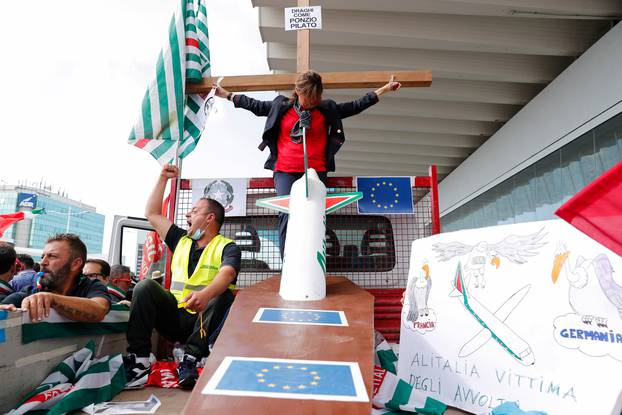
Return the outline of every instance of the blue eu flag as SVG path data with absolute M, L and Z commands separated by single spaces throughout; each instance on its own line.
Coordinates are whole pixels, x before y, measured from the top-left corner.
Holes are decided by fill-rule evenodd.
M 258 321 L 263 322 L 283 323 L 292 324 L 305 324 L 328 325 L 345 325 L 339 312 L 330 310 L 313 310 L 291 309 L 267 308 L 263 310 Z
M 6 337 L 5 330 L 3 327 L 1 330 L 0 328 L 0 343 L 4 343 L 6 341 Z M 4 320 L 7 318 L 8 314 L 9 313 L 5 310 L 0 310 L 0 320 Z
M 214 391 L 232 391 L 245 392 L 259 396 L 263 394 L 296 395 L 301 397 L 319 395 L 338 397 L 358 397 L 350 365 L 338 362 L 315 363 L 311 361 L 302 363 L 275 359 L 268 360 L 231 358 L 230 364 L 222 377 L 215 387 Z
M 413 214 L 413 206 L 411 182 L 410 177 L 357 177 L 357 190 L 363 193 L 363 198 L 358 201 L 358 211 L 362 214 Z

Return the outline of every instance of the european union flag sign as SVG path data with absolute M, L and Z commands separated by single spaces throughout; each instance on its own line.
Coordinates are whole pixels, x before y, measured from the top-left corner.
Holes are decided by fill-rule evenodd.
M 235 357 L 226 357 L 220 365 L 202 392 L 204 394 L 273 397 L 272 398 L 328 400 L 369 402 L 358 364 L 354 362 L 344 362 L 301 360 Z
M 357 191 L 363 193 L 363 198 L 358 201 L 358 212 L 362 214 L 413 214 L 413 206 L 411 180 L 410 177 L 357 177 Z
M 348 326 L 344 311 L 326 310 L 294 309 L 284 308 L 260 308 L 252 322 L 283 324 L 318 325 L 341 326 Z
M 6 341 L 5 328 L 3 327 L 1 328 L 0 329 L 0 343 L 4 343 Z M 5 310 L 0 310 L 0 320 L 6 320 L 8 315 L 8 312 Z

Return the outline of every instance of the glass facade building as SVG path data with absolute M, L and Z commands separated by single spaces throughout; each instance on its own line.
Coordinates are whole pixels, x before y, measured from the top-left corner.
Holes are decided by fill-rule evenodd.
M 0 214 L 11 213 L 26 209 L 45 209 L 45 214 L 35 216 L 29 226 L 18 222 L 7 229 L 2 237 L 3 240 L 14 242 L 17 247 L 42 249 L 50 236 L 60 233 L 73 233 L 78 235 L 86 245 L 89 254 L 100 254 L 102 250 L 105 216 L 96 212 L 95 208 L 80 202 L 69 199 L 61 195 L 42 189 L 23 186 L 5 186 L 0 188 Z M 18 235 L 20 227 L 28 234 L 24 237 Z
M 454 210 L 441 218 L 443 232 L 465 229 L 552 219 L 556 218 L 554 212 L 558 207 L 604 172 L 622 160 L 622 112 L 579 137 Z

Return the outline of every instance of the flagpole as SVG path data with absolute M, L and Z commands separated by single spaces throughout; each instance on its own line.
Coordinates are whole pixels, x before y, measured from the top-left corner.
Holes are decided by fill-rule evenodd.
M 306 143 L 306 127 L 303 127 L 302 137 L 303 141 L 303 146 L 304 166 L 305 188 L 306 195 L 306 199 L 309 199 L 309 195 L 308 176 L 307 172 L 308 168 L 308 161 Z
M 181 187 L 181 175 L 182 161 L 179 157 L 179 142 L 178 142 L 175 149 L 174 165 L 178 166 L 178 176 L 171 181 L 171 186 L 169 198 L 169 203 L 167 215 L 170 220 L 175 224 L 177 215 L 178 205 L 177 201 L 179 192 Z M 165 268 L 164 285 L 166 289 L 170 289 L 171 277 L 171 273 L 172 253 L 167 246 L 166 264 Z
M 181 140 L 181 136 L 180 139 L 177 143 L 175 151 L 175 164 L 178 169 L 178 175 L 174 183 L 175 185 L 174 198 L 172 198 L 174 208 L 173 209 L 173 215 L 172 222 L 175 223 L 178 212 L 178 202 L 177 204 L 179 193 L 181 188 L 182 168 L 182 160 L 179 156 L 179 145 Z

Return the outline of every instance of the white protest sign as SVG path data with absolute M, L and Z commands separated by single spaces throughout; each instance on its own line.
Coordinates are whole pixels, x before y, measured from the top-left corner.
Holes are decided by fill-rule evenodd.
M 286 31 L 309 29 L 322 29 L 322 23 L 321 6 L 313 6 L 309 7 L 295 7 L 285 8 L 284 19 L 284 26 Z
M 485 414 L 506 401 L 520 402 L 521 409 L 543 411 L 549 414 L 619 414 L 622 407 L 622 385 L 619 375 L 622 370 L 622 258 L 561 220 L 555 220 L 485 228 L 446 233 L 415 241 L 412 246 L 409 278 L 402 315 L 398 376 L 414 386 L 410 401 L 423 403 L 427 396 L 476 414 Z

